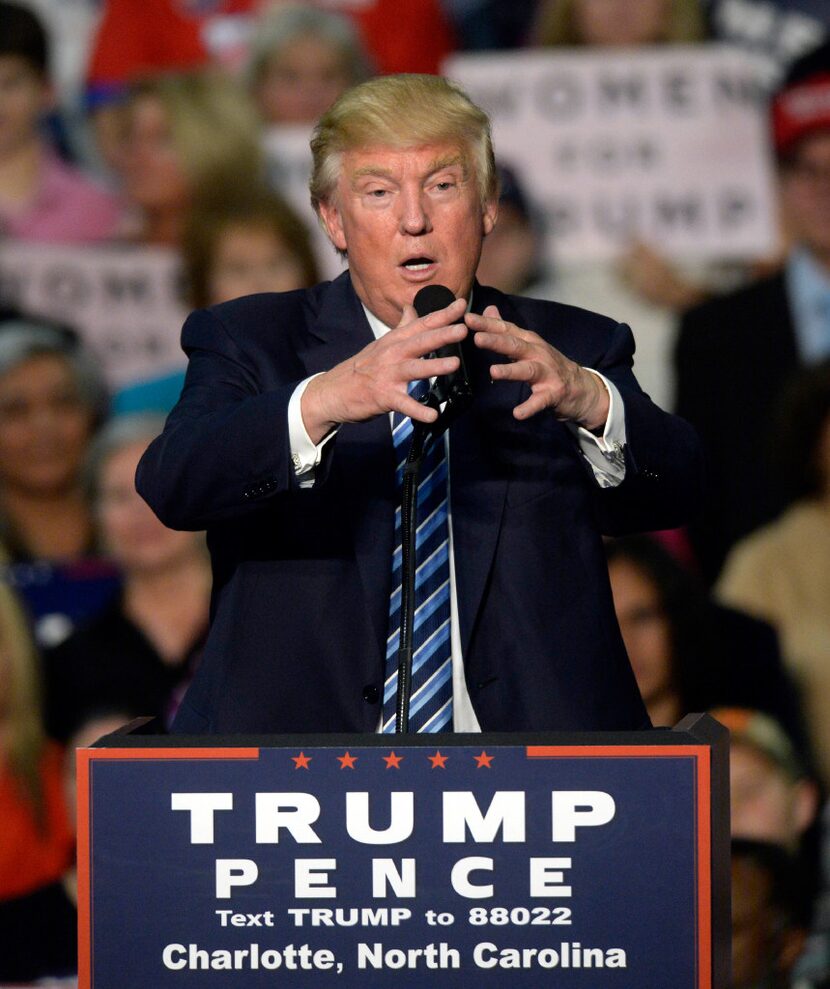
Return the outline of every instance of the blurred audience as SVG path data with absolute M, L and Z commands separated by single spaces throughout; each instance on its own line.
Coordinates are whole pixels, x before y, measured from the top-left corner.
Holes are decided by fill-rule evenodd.
M 290 6 L 267 14 L 256 23 L 251 45 L 248 68 L 249 85 L 263 120 L 268 124 L 313 124 L 347 88 L 369 77 L 371 73 L 369 61 L 354 23 L 344 17 L 310 6 Z
M 731 989 L 792 989 L 791 975 L 806 941 L 805 904 L 792 880 L 792 859 L 785 849 L 771 842 L 737 839 L 732 843 L 732 974 Z
M 23 318 L 4 322 L 0 328 L 0 542 L 7 557 L 13 561 L 40 559 L 62 562 L 85 555 L 91 548 L 93 533 L 90 513 L 80 474 L 90 438 L 106 407 L 106 395 L 97 364 L 78 342 L 54 326 Z
M 650 717 L 655 725 L 672 727 L 687 713 L 706 710 L 715 705 L 738 705 L 768 711 L 785 724 L 808 759 L 809 745 L 796 690 L 783 668 L 775 634 L 768 625 L 712 602 L 698 580 L 649 536 L 632 536 L 608 542 L 606 548 L 615 610 L 629 657 Z
M 784 392 L 775 421 L 777 442 L 773 444 L 773 461 L 784 484 L 784 490 L 792 505 L 778 518 L 739 542 L 730 554 L 715 590 L 720 600 L 770 623 L 778 632 L 787 663 L 802 686 L 809 723 L 825 779 L 830 780 L 830 726 L 824 705 L 830 694 L 830 360 L 799 373 Z
M 88 100 L 94 110 L 111 104 L 137 76 L 149 73 L 199 67 L 210 61 L 230 67 L 240 64 L 254 31 L 253 17 L 270 9 L 287 6 L 278 0 L 214 0 L 210 4 L 199 0 L 145 0 L 139 5 L 133 0 L 104 0 L 101 21 L 90 60 Z M 444 58 L 455 48 L 451 28 L 439 0 L 337 0 L 336 10 L 354 21 L 380 73 L 407 72 L 437 73 Z M 327 6 L 324 2 L 302 6 Z
M 543 46 L 573 46 L 584 45 L 622 48 L 661 43 L 688 43 L 703 40 L 705 36 L 705 23 L 699 0 L 541 0 L 535 34 L 536 43 Z
M 794 744 L 777 721 L 763 712 L 747 708 L 718 707 L 709 711 L 713 717 L 730 730 L 731 830 L 733 836 L 777 843 L 793 854 L 798 851 L 808 830 L 816 823 L 819 809 L 819 787 L 808 771 Z M 817 864 L 815 860 L 813 874 L 807 880 L 812 884 L 818 883 Z
M 185 288 L 189 305 L 198 308 L 215 305 L 246 294 L 270 291 L 288 291 L 314 285 L 319 281 L 319 274 L 307 227 L 279 195 L 264 187 L 256 187 L 203 198 L 189 213 L 182 241 Z M 135 383 L 117 392 L 111 405 L 115 414 L 142 412 L 169 413 L 179 396 L 184 379 L 183 370 Z
M 58 243 L 78 243 L 99 241 L 113 236 L 118 227 L 120 207 L 115 197 L 62 160 L 41 136 L 40 122 L 54 100 L 49 75 L 49 43 L 42 25 L 34 13 L 27 8 L 14 3 L 0 2 L 0 172 L 0 234 L 21 240 Z
M 734 276 L 731 271 L 725 276 L 722 265 L 670 261 L 653 245 L 637 242 L 629 244 L 616 262 L 607 261 L 557 264 L 552 288 L 546 290 L 559 301 L 608 314 L 632 327 L 637 345 L 637 375 L 642 388 L 662 407 L 671 409 L 675 400 L 671 358 L 678 313 L 709 296 L 712 286 Z M 580 51 L 595 49 L 621 51 L 658 45 L 699 43 L 705 39 L 705 20 L 698 0 L 550 0 L 541 3 L 534 38 L 538 45 Z
M 204 189 L 248 188 L 262 180 L 264 167 L 255 111 L 241 88 L 223 76 L 203 72 L 150 77 L 133 85 L 127 109 L 127 129 L 122 164 L 125 194 L 135 209 L 133 239 L 146 244 L 179 246 L 188 210 Z
M 775 720 L 758 711 L 742 708 L 719 708 L 709 712 L 730 730 L 731 833 L 734 839 L 777 845 L 786 855 L 791 894 L 798 905 L 798 925 L 805 931 L 810 929 L 821 884 L 822 839 L 819 816 L 820 790 L 817 782 L 806 767 L 791 740 Z M 799 970 L 815 970 L 820 967 L 814 937 L 810 957 L 799 959 Z M 741 933 L 743 924 L 735 918 L 736 932 Z M 733 901 L 737 907 L 739 894 L 733 890 Z
M 119 566 L 123 577 L 122 593 L 104 611 L 44 657 L 47 694 L 47 727 L 53 736 L 63 740 L 76 728 L 79 714 L 98 708 L 123 708 L 167 720 L 173 716 L 179 693 L 195 671 L 207 629 L 211 576 L 202 534 L 176 531 L 165 528 L 135 490 L 134 477 L 137 463 L 150 441 L 161 431 L 163 420 L 155 416 L 123 416 L 109 421 L 97 436 L 90 455 L 90 482 L 103 551 Z
M 64 801 L 60 750 L 45 737 L 42 723 L 38 657 L 20 604 L 8 586 L 0 582 L 0 823 L 0 901 L 23 895 L 57 879 L 72 862 L 74 841 Z
M 693 423 L 702 437 L 709 461 L 709 497 L 705 512 L 689 532 L 707 577 L 713 581 L 733 543 L 776 516 L 786 504 L 785 494 L 770 474 L 768 452 L 775 403 L 786 377 L 798 367 L 815 363 L 830 355 L 830 72 L 830 43 L 796 61 L 772 101 L 771 109 L 782 211 L 793 245 L 783 270 L 736 292 L 711 301 L 687 312 L 682 320 L 676 358 L 679 414 Z
M 540 281 L 542 277 L 542 248 L 541 235 L 524 190 L 514 170 L 497 162 L 499 186 L 499 207 L 497 223 L 491 232 L 484 240 L 476 277 L 481 284 L 495 287 L 506 293 L 525 294 L 533 297 L 552 298 L 553 287 Z
M 470 51 L 519 48 L 528 43 L 539 0 L 459 0 L 443 0 L 443 6 L 450 20 L 461 50 Z
M 763 83 L 770 88 L 777 84 L 792 61 L 819 45 L 830 34 L 830 4 L 825 0 L 705 0 L 705 8 L 712 33 L 715 39 L 743 49 L 752 54 L 758 63 Z
M 253 189 L 241 194 L 229 195 L 220 200 L 204 202 L 190 213 L 183 243 L 186 282 L 189 302 L 195 308 L 213 305 L 255 292 L 289 291 L 314 285 L 319 279 L 317 265 L 312 251 L 308 228 L 281 197 L 267 189 Z
M 77 872 L 74 856 L 62 874 L 50 882 L 24 895 L 0 902 L 0 978 L 1 982 L 25 983 L 76 975 L 78 968 L 77 906 Z M 90 746 L 101 737 L 116 730 L 133 717 L 126 711 L 99 710 L 86 713 L 68 743 L 62 761 L 63 788 L 69 819 L 74 832 L 76 825 L 77 799 L 76 784 L 76 750 Z

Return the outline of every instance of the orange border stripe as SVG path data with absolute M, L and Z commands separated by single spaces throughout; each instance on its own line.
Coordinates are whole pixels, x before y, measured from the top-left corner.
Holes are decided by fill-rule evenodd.
M 128 748 L 90 748 L 77 750 L 77 791 L 78 797 L 77 820 L 78 911 L 78 989 L 92 989 L 92 908 L 91 897 L 92 875 L 90 803 L 91 799 L 90 776 L 90 762 L 99 760 L 154 761 L 159 759 L 172 760 L 254 760 L 259 758 L 260 749 L 256 747 L 240 748 L 201 748 L 158 748 L 150 749 Z
M 696 871 L 697 875 L 696 904 L 697 927 L 696 932 L 698 970 L 697 975 L 697 989 L 711 989 L 712 940 L 711 935 L 711 856 L 710 749 L 706 746 L 527 746 L 528 758 L 594 758 L 598 757 L 625 758 L 685 757 L 695 759 L 697 816 Z

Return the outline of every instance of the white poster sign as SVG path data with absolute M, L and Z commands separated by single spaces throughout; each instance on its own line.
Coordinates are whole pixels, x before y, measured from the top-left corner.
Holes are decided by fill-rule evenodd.
M 312 128 L 306 125 L 283 125 L 270 128 L 265 137 L 265 148 L 271 181 L 307 225 L 312 237 L 312 244 L 322 279 L 333 279 L 343 271 L 345 266 L 320 226 L 310 202 L 309 191 L 309 180 L 311 172 L 311 154 L 309 144 Z
M 179 343 L 181 326 L 186 313 L 180 290 L 181 273 L 178 255 L 170 250 L 132 246 L 87 247 L 8 243 L 0 247 L 0 299 L 33 314 L 52 318 L 74 327 L 101 361 L 108 383 L 112 389 L 184 366 L 186 361 Z
M 614 257 L 637 238 L 673 256 L 691 258 L 754 258 L 771 252 L 776 234 L 771 171 L 763 98 L 755 59 L 726 46 L 694 47 L 674 46 L 635 52 L 531 52 L 453 57 L 444 68 L 491 116 L 497 159 L 512 167 L 538 209 L 549 239 L 550 260 L 587 261 Z

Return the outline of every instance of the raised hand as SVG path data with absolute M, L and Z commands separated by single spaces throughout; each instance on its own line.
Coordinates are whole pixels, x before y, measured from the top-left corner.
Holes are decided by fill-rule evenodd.
M 310 381 L 302 397 L 301 412 L 305 428 L 312 442 L 317 443 L 340 423 L 366 421 L 378 415 L 396 411 L 417 421 L 429 423 L 436 419 L 438 413 L 409 396 L 407 389 L 411 381 L 452 373 L 460 366 L 458 357 L 430 358 L 425 356 L 448 344 L 462 341 L 469 331 L 462 321 L 467 302 L 457 298 L 450 306 L 419 318 L 411 305 L 405 305 L 398 326 L 348 359 Z
M 527 419 L 549 408 L 559 420 L 573 421 L 590 430 L 602 429 L 607 419 L 609 407 L 608 391 L 599 377 L 563 355 L 537 334 L 502 319 L 496 306 L 488 306 L 482 315 L 468 313 L 464 320 L 473 333 L 475 346 L 507 357 L 510 362 L 493 364 L 490 370 L 492 380 L 518 380 L 527 382 L 531 389 L 530 397 L 513 409 L 516 419 Z

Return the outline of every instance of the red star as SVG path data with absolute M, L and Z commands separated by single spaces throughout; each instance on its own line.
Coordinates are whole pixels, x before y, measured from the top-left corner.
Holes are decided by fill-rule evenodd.
M 484 749 L 481 754 L 473 757 L 477 764 L 477 768 L 491 768 L 491 763 L 494 757 L 491 755 L 487 755 Z
M 342 756 L 337 758 L 341 765 L 341 769 L 349 768 L 350 769 L 354 769 L 358 757 L 352 756 L 348 751 Z
M 427 756 L 432 764 L 432 768 L 445 768 L 448 757 L 441 754 L 438 750 L 434 756 Z
M 386 769 L 393 768 L 399 769 L 401 760 L 402 760 L 403 756 L 398 756 L 392 751 L 389 756 L 383 757 L 383 758 L 386 763 Z
M 305 756 L 305 755 L 302 751 L 298 757 L 291 757 L 295 764 L 295 769 L 309 769 L 309 764 L 312 757 Z

